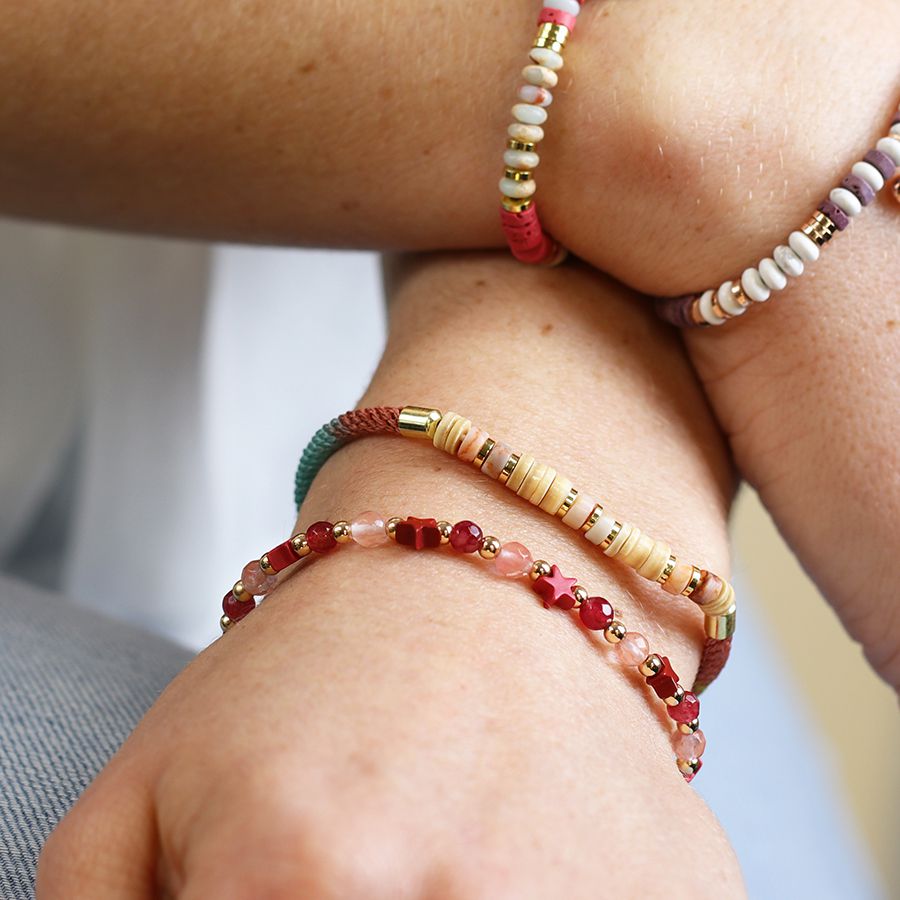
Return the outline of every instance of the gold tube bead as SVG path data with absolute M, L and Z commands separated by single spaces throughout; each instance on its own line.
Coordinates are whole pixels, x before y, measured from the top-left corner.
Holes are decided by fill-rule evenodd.
M 532 180 L 533 174 L 532 170 L 525 169 L 521 170 L 507 167 L 504 172 L 506 178 L 516 182 L 527 182 Z
M 596 504 L 591 513 L 580 529 L 582 533 L 587 533 L 597 522 L 602 515 L 604 507 L 600 504 Z
M 663 571 L 657 580 L 657 582 L 661 585 L 665 584 L 670 577 L 677 563 L 677 559 L 674 555 L 670 555 Z
M 738 280 L 733 282 L 730 291 L 731 294 L 736 303 L 743 308 L 750 306 L 752 302 L 747 296 L 744 291 L 740 280 Z
M 489 437 L 485 441 L 479 450 L 472 464 L 477 468 L 481 468 L 493 449 L 496 443 L 494 439 Z
M 829 216 L 820 211 L 816 211 L 808 222 L 802 226 L 801 230 L 804 234 L 815 242 L 818 246 L 822 246 L 832 239 L 836 231 L 836 226 Z
M 533 142 L 520 141 L 514 138 L 510 138 L 507 143 L 507 148 L 515 151 L 534 152 L 536 146 Z
M 400 434 L 407 437 L 432 439 L 435 431 L 442 418 L 441 410 L 411 406 L 405 406 L 400 413 L 398 423 Z
M 702 577 L 702 570 L 693 565 L 692 570 L 692 574 L 689 583 L 682 592 L 682 596 L 690 597 L 698 586 Z
M 513 198 L 504 195 L 501 199 L 501 203 L 504 209 L 509 212 L 518 213 L 524 212 L 530 208 L 533 202 L 533 198 Z
M 728 612 L 719 615 L 709 616 L 705 616 L 704 623 L 705 632 L 707 636 L 716 640 L 723 640 L 733 635 L 735 630 L 736 622 L 736 606 L 732 605 Z
M 609 534 L 598 546 L 601 551 L 605 551 L 613 544 L 623 528 L 623 524 L 617 521 L 616 520 Z
M 550 22 L 541 22 L 538 27 L 538 31 L 533 44 L 533 48 L 545 48 L 560 53 L 564 48 L 569 35 L 569 28 L 562 24 Z
M 506 484 L 518 464 L 521 455 L 513 453 L 509 458 L 498 476 L 498 481 L 502 484 Z
M 571 488 L 555 515 L 560 518 L 564 518 L 576 501 L 578 493 L 577 489 Z
M 711 304 L 714 314 L 725 319 L 729 319 L 733 316 L 724 310 L 719 303 L 717 293 L 714 293 Z

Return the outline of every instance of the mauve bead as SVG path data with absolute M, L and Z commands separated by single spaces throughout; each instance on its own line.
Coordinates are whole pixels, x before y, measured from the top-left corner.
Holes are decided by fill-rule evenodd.
M 252 600 L 240 601 L 235 598 L 233 593 L 230 591 L 224 596 L 222 607 L 223 611 L 233 622 L 237 622 L 255 609 L 255 602 Z
M 336 546 L 337 542 L 334 536 L 332 523 L 325 521 L 318 521 L 309 526 L 306 531 L 307 542 L 311 550 L 317 553 L 323 554 L 328 552 Z
M 850 174 L 843 179 L 841 186 L 853 193 L 863 206 L 868 206 L 875 199 L 876 193 L 872 188 L 865 180 L 854 174 Z
M 614 610 L 609 601 L 601 597 L 590 597 L 581 604 L 579 611 L 579 615 L 583 624 L 590 630 L 603 630 L 614 619 Z
M 245 589 L 252 594 L 258 596 L 265 595 L 273 589 L 277 580 L 276 576 L 266 574 L 261 568 L 258 560 L 253 560 L 244 567 L 241 576 L 241 580 Z
M 379 513 L 372 511 L 366 511 L 358 516 L 351 524 L 351 539 L 362 547 L 371 548 L 386 544 L 390 539 L 385 530 L 385 520 Z
M 530 570 L 533 560 L 530 552 L 523 544 L 516 542 L 508 542 L 503 545 L 500 552 L 493 562 L 495 571 L 502 576 L 511 578 L 525 576 Z
M 482 544 L 483 536 L 483 530 L 475 523 L 467 520 L 463 520 L 455 524 L 451 530 L 449 541 L 452 548 L 456 551 L 462 553 L 473 553 L 479 550 Z
M 702 730 L 698 730 L 690 734 L 685 734 L 678 732 L 676 737 L 673 740 L 673 749 L 676 755 L 679 759 L 688 760 L 701 757 L 705 751 L 706 747 L 706 741 L 705 736 Z
M 699 699 L 692 691 L 686 691 L 681 703 L 675 706 L 667 706 L 668 715 L 675 721 L 679 723 L 687 723 L 699 717 L 700 703 Z
M 628 631 L 623 639 L 615 645 L 614 651 L 617 656 L 619 663 L 625 667 L 632 667 L 637 666 L 646 659 L 649 654 L 649 642 L 641 633 Z
M 866 153 L 863 160 L 873 166 L 878 170 L 885 180 L 890 179 L 894 174 L 896 167 L 892 159 L 886 154 L 876 149 L 872 149 Z
M 827 199 L 819 205 L 818 210 L 826 215 L 834 224 L 838 231 L 843 231 L 849 226 L 850 219 L 831 199 Z

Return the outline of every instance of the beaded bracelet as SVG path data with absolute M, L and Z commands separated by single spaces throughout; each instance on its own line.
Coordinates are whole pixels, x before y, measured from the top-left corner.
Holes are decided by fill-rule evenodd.
M 706 741 L 699 722 L 700 698 L 682 686 L 668 658 L 649 651 L 648 641 L 641 633 L 628 631 L 607 599 L 592 595 L 574 579 L 563 576 L 558 566 L 533 558 L 528 548 L 517 542 L 502 543 L 495 537 L 488 535 L 474 522 L 466 520 L 453 524 L 431 518 L 385 518 L 369 511 L 350 522 L 318 521 L 244 567 L 241 577 L 223 599 L 220 625 L 224 634 L 256 608 L 256 600 L 270 593 L 278 582 L 277 575 L 311 554 L 324 555 L 351 541 L 367 549 L 394 542 L 418 551 L 447 545 L 460 554 L 475 554 L 492 563 L 495 574 L 509 579 L 528 579 L 546 609 L 577 610 L 585 628 L 603 632 L 606 641 L 616 647 L 617 660 L 625 669 L 636 667 L 659 699 L 664 702 L 673 725 L 672 740 L 678 769 L 689 783 L 701 768 Z
M 735 627 L 736 609 L 734 589 L 725 579 L 692 564 L 679 562 L 666 543 L 655 540 L 633 525 L 620 521 L 593 497 L 576 489 L 570 480 L 527 453 L 517 453 L 459 415 L 430 408 L 409 406 L 373 408 L 351 411 L 325 425 L 312 438 L 300 458 L 295 478 L 295 500 L 298 510 L 317 472 L 331 455 L 347 443 L 367 435 L 380 434 L 429 439 L 435 447 L 469 462 L 486 474 L 583 535 L 606 556 L 624 562 L 643 577 L 660 585 L 669 595 L 689 597 L 704 613 L 706 639 L 694 690 L 699 693 L 717 677 L 727 660 Z
M 788 236 L 787 243 L 775 248 L 772 258 L 765 258 L 755 267 L 748 267 L 738 280 L 731 280 L 701 294 L 657 299 L 657 310 L 662 318 L 678 327 L 715 326 L 742 315 L 754 304 L 765 303 L 773 293 L 785 289 L 789 278 L 800 277 L 807 265 L 818 260 L 821 248 L 831 240 L 835 233 L 845 230 L 852 219 L 871 203 L 900 166 L 900 107 L 893 118 L 888 135 L 878 140 L 874 149 L 866 153 L 862 160 L 853 165 L 851 171 L 818 207 L 816 211 L 802 227 Z M 900 201 L 900 180 L 893 187 L 894 196 Z
M 518 103 L 511 108 L 515 121 L 507 127 L 508 141 L 504 156 L 505 172 L 498 185 L 502 194 L 501 223 L 509 246 L 516 259 L 524 263 L 553 265 L 565 259 L 566 251 L 542 227 L 533 196 L 536 190 L 533 171 L 539 165 L 540 157 L 535 151 L 537 145 L 544 137 L 543 125 L 547 119 L 547 108 L 553 99 L 550 89 L 556 87 L 564 62 L 562 54 L 568 37 L 574 30 L 577 18 L 584 0 L 545 0 L 538 21 L 538 32 L 529 55 L 531 62 L 521 71 L 525 82 L 518 90 Z

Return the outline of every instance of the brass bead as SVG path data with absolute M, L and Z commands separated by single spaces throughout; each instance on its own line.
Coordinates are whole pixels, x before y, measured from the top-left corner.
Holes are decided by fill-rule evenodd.
M 305 532 L 302 532 L 295 535 L 291 538 L 291 544 L 292 548 L 297 555 L 302 558 L 307 556 L 312 551 L 308 544 Z
M 535 560 L 532 564 L 529 575 L 532 581 L 537 580 L 537 578 L 550 575 L 553 567 L 547 562 L 543 560 Z
M 650 655 L 639 665 L 639 670 L 643 676 L 650 677 L 655 676 L 662 670 L 663 666 L 662 659 L 655 653 Z
M 505 172 L 505 177 L 516 182 L 527 182 L 532 180 L 533 173 L 532 170 L 520 170 L 506 167 Z
M 696 773 L 700 766 L 700 762 L 698 758 L 693 758 L 689 760 L 678 759 L 677 765 L 680 772 L 685 775 L 692 775 Z
M 493 438 L 487 438 L 486 440 L 478 452 L 474 461 L 473 461 L 476 468 L 481 468 L 490 454 L 494 447 L 496 442 Z
M 485 559 L 494 559 L 502 549 L 502 545 L 499 539 L 493 536 L 485 536 L 482 541 L 482 545 L 478 552 L 481 557 Z
M 735 302 L 740 306 L 745 308 L 751 305 L 752 301 L 750 299 L 745 293 L 740 280 L 735 280 L 732 285 L 730 292 Z
M 396 538 L 396 527 L 404 520 L 400 517 L 392 517 L 387 520 L 385 527 L 385 531 L 390 539 L 395 540 Z
M 696 718 L 686 723 L 679 723 L 678 727 L 681 732 L 685 734 L 691 734 L 699 730 L 700 724 L 699 719 Z
M 890 190 L 891 194 L 896 202 L 900 204 L 900 178 L 897 178 L 891 186 Z
M 682 596 L 690 597 L 699 585 L 704 573 L 702 570 L 693 565 L 691 577 L 688 584 L 682 592 Z
M 531 142 L 521 141 L 517 140 L 514 138 L 510 138 L 507 143 L 508 149 L 516 151 L 531 152 L 535 152 L 535 144 Z
M 223 634 L 229 630 L 234 624 L 230 618 L 226 615 L 222 615 L 220 619 L 220 627 Z
M 576 601 L 576 604 L 580 606 L 582 604 L 588 599 L 589 595 L 588 591 L 583 587 L 579 585 L 575 585 L 572 590 L 573 595 Z
M 664 702 L 669 706 L 678 706 L 683 701 L 685 694 L 684 688 L 680 685 L 676 685 L 675 694 L 671 697 L 665 698 Z
M 350 523 L 346 521 L 342 520 L 333 524 L 333 536 L 338 543 L 347 543 L 352 540 Z
M 449 543 L 450 535 L 453 527 L 451 523 L 445 520 L 437 521 L 437 527 L 441 535 L 441 544 L 445 544 Z
M 832 219 L 824 213 L 819 210 L 817 210 L 812 217 L 801 229 L 803 233 L 815 242 L 818 246 L 822 246 L 832 239 L 836 231 L 836 226 Z
M 569 30 L 567 26 L 558 23 L 548 22 L 541 22 L 538 27 L 538 31 L 534 41 L 533 47 L 550 49 L 561 54 L 569 35 Z
M 409 437 L 428 439 L 432 439 L 437 426 L 442 418 L 442 412 L 436 409 L 408 406 L 402 409 L 399 415 L 398 424 L 400 434 Z
M 268 575 L 272 575 L 277 574 L 269 561 L 267 553 L 261 557 L 260 562 L 260 568 Z
M 232 591 L 234 597 L 239 601 L 245 602 L 251 599 L 253 595 L 245 589 L 243 582 L 240 580 L 234 584 Z
M 514 198 L 503 195 L 501 201 L 503 207 L 506 211 L 516 213 L 523 212 L 530 208 L 533 202 L 533 198 Z
M 619 621 L 613 621 L 608 625 L 604 631 L 604 638 L 610 643 L 614 644 L 619 642 L 627 635 L 627 630 L 624 624 Z
M 664 585 L 670 577 L 677 563 L 677 559 L 674 555 L 670 555 L 663 571 L 657 580 L 660 585 Z
M 556 512 L 556 516 L 560 518 L 564 518 L 576 501 L 578 493 L 577 489 L 572 488 L 568 493 L 562 504 Z
M 609 548 L 618 536 L 623 526 L 621 522 L 615 521 L 609 535 L 600 543 L 599 548 L 602 552 Z
M 507 461 L 498 477 L 498 481 L 502 484 L 506 483 L 514 470 L 520 459 L 520 454 L 513 453 Z
M 592 528 L 603 514 L 603 506 L 599 504 L 596 504 L 591 513 L 585 522 L 581 527 L 581 530 L 584 534 Z
M 695 297 L 691 304 L 690 311 L 691 319 L 694 325 L 702 327 L 705 327 L 709 325 L 704 318 L 700 310 L 699 297 Z

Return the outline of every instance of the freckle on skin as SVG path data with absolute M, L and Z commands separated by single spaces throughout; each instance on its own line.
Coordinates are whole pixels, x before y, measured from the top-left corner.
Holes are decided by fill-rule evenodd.
M 552 323 L 548 323 L 543 325 L 540 333 L 544 335 L 550 334 L 553 330 L 554 327 Z
M 892 330 L 896 327 L 897 323 L 895 320 L 887 320 L 886 325 L 886 326 L 888 330 Z
M 301 74 L 308 74 L 316 70 L 316 62 L 312 61 L 301 66 L 299 70 Z
M 340 209 L 345 212 L 350 212 L 354 211 L 358 209 L 360 205 L 359 201 L 353 200 L 344 200 L 340 202 Z
M 477 287 L 485 287 L 487 283 L 485 279 L 479 279 L 475 281 L 474 286 Z

